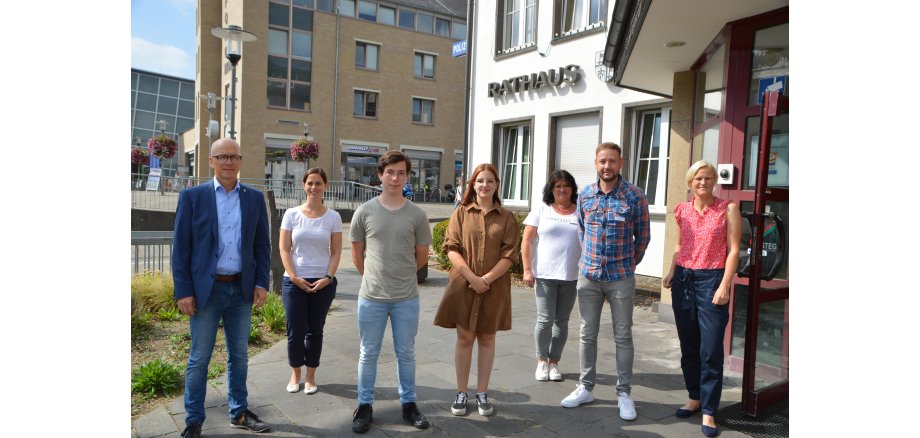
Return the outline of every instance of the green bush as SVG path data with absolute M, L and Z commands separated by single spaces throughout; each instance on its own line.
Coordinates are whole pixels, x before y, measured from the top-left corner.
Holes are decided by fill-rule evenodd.
M 131 322 L 131 334 L 132 338 L 138 338 L 144 336 L 152 327 L 152 320 L 153 316 L 144 305 L 132 305 Z
M 249 336 L 249 343 L 261 341 L 263 336 L 262 331 L 260 326 L 263 320 L 261 316 L 257 313 L 253 313 L 251 321 L 250 331 Z
M 182 316 L 177 307 L 173 306 L 161 309 L 157 313 L 157 318 L 163 321 L 175 321 L 179 320 Z
M 131 288 L 132 298 L 136 301 L 136 305 L 145 307 L 150 311 L 155 312 L 175 306 L 174 291 L 174 284 L 171 274 L 156 272 L 146 272 L 146 273 L 134 275 L 131 282 Z
M 262 307 L 258 309 L 258 312 L 265 324 L 269 330 L 281 333 L 286 332 L 286 319 L 283 302 L 280 294 L 274 293 L 269 293 L 265 303 Z
M 183 385 L 182 372 L 182 368 L 176 365 L 161 361 L 159 358 L 142 365 L 133 371 L 131 387 L 132 392 L 145 394 L 150 396 L 159 395 L 168 395 L 181 389 Z
M 519 235 L 517 248 L 520 253 L 520 248 L 523 235 L 524 227 L 523 221 L 526 220 L 527 212 L 515 212 L 514 215 L 518 225 L 519 229 Z M 517 278 L 521 278 L 523 274 L 523 265 L 521 261 L 520 260 L 520 255 L 518 263 L 513 263 L 509 269 L 513 276 Z
M 445 240 L 445 236 L 449 223 L 449 219 L 437 223 L 433 229 L 432 234 L 432 246 L 435 252 L 439 269 L 449 270 L 452 265 L 442 247 Z

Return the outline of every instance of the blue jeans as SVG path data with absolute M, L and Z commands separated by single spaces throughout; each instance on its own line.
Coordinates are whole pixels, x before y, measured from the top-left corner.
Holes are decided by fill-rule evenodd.
M 227 283 L 215 281 L 209 298 L 203 307 L 197 302 L 197 311 L 190 319 L 190 331 L 191 339 L 190 354 L 186 370 L 184 401 L 186 412 L 186 424 L 203 424 L 205 420 L 204 406 L 206 391 L 208 368 L 214 347 L 219 323 L 223 321 L 227 350 L 227 370 L 229 415 L 232 420 L 242 414 L 248 408 L 246 383 L 248 368 L 248 342 L 251 323 L 252 302 L 244 300 L 240 282 Z
M 282 278 L 282 297 L 286 313 L 287 345 L 289 364 L 292 368 L 298 368 L 305 365 L 311 368 L 318 368 L 323 346 L 323 334 L 327 313 L 336 294 L 337 279 L 333 278 L 331 283 L 324 288 L 314 292 L 306 292 L 299 288 L 287 277 Z M 307 282 L 315 282 L 319 278 L 307 278 Z
M 718 408 L 722 391 L 724 351 L 723 342 L 729 315 L 728 304 L 720 305 L 713 304 L 712 300 L 724 274 L 724 269 L 714 269 L 694 270 L 676 266 L 671 290 L 672 303 L 681 351 L 681 368 L 690 400 L 700 400 L 702 414 L 714 415 Z
M 535 295 L 537 310 L 537 320 L 534 330 L 535 345 L 537 358 L 544 358 L 555 362 L 559 361 L 568 336 L 568 327 L 570 315 L 577 297 L 576 288 L 577 280 L 569 281 L 535 278 Z
M 397 302 L 382 302 L 359 297 L 358 304 L 358 319 L 360 343 L 360 357 L 358 367 L 358 403 L 363 404 L 373 404 L 378 359 L 388 318 L 391 323 L 393 341 L 397 362 L 398 391 L 401 403 L 416 402 L 415 381 L 415 338 L 418 331 L 420 298 Z
M 580 275 L 577 284 L 578 301 L 581 317 L 580 344 L 580 355 L 581 367 L 580 382 L 587 390 L 592 391 L 595 384 L 596 372 L 597 344 L 601 313 L 605 300 L 610 304 L 615 345 L 615 353 L 618 378 L 616 392 L 631 393 L 631 380 L 634 357 L 634 346 L 631 330 L 635 291 L 635 280 L 633 276 L 613 281 L 594 281 Z

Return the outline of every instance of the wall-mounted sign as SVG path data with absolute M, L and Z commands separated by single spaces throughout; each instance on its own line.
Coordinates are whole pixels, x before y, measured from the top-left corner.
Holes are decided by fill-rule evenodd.
M 380 149 L 376 147 L 363 146 L 349 145 L 343 145 L 343 151 L 353 151 L 370 153 L 375 154 L 380 154 Z
M 458 57 L 463 56 L 467 54 L 467 40 L 464 40 L 453 43 L 452 48 L 452 57 Z
M 582 76 L 578 65 L 570 65 L 556 69 L 510 78 L 499 83 L 495 82 L 488 84 L 488 97 L 496 97 L 502 95 L 524 91 L 535 90 L 545 87 L 553 86 L 558 87 L 565 83 L 573 85 L 581 81 Z
M 769 88 L 773 91 L 778 91 L 782 94 L 786 95 L 786 86 L 788 82 L 788 75 L 784 75 L 767 78 L 760 78 L 758 85 L 757 103 L 758 105 L 762 104 L 763 96 L 764 92 Z

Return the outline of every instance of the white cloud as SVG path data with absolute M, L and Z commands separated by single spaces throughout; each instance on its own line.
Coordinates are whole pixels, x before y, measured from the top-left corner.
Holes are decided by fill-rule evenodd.
M 131 44 L 132 47 L 131 58 L 132 67 L 153 72 L 176 76 L 190 79 L 194 79 L 194 69 L 190 64 L 191 56 L 181 49 L 174 46 L 155 44 L 138 37 L 132 37 Z

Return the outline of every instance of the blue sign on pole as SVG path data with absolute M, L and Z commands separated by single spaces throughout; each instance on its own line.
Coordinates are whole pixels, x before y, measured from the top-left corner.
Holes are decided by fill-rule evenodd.
M 458 57 L 463 56 L 467 54 L 467 40 L 464 40 L 453 43 L 452 48 L 452 57 Z
M 760 79 L 758 86 L 757 105 L 762 104 L 763 94 L 769 88 L 773 91 L 779 91 L 784 95 L 788 79 L 788 75 L 781 75 L 783 76 L 778 76 Z

